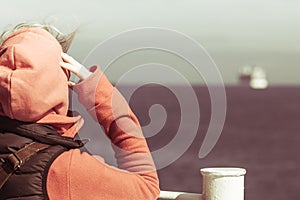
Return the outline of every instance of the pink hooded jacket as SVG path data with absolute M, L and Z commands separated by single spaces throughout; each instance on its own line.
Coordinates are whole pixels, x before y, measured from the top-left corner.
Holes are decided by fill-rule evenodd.
M 93 74 L 85 80 L 72 87 L 78 95 L 79 100 L 91 114 L 103 127 L 107 136 L 115 146 L 115 155 L 119 168 L 112 167 L 90 155 L 77 149 L 68 151 L 60 155 L 51 165 L 47 179 L 47 189 L 50 200 L 80 200 L 85 199 L 92 200 L 149 199 L 156 199 L 159 193 L 158 180 L 154 164 L 137 119 L 122 96 L 110 83 L 98 67 L 94 66 L 89 69 Z M 37 28 L 26 28 L 18 31 L 11 35 L 0 47 L 0 114 L 18 120 L 52 125 L 63 136 L 74 137 L 84 122 L 80 117 L 67 117 L 68 103 L 68 83 L 69 73 L 60 67 L 61 55 L 62 50 L 59 44 L 53 36 L 45 30 Z

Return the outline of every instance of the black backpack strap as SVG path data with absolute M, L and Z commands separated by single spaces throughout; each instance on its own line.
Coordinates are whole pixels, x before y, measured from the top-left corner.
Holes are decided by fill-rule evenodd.
M 72 138 L 59 135 L 51 126 L 43 124 L 38 124 L 34 123 L 24 122 L 12 119 L 6 117 L 0 116 L 0 129 L 9 132 L 25 137 L 29 138 L 38 142 L 47 144 L 52 145 L 60 145 L 70 149 L 83 147 L 86 142 L 86 141 L 79 140 L 75 140 Z
M 19 150 L 15 152 L 11 151 L 14 152 L 10 154 L 5 158 L 3 158 L 0 160 L 2 164 L 0 167 L 0 189 L 1 189 L 11 175 L 23 165 L 33 156 L 38 152 L 45 149 L 49 147 L 50 145 L 37 142 L 32 142 Z

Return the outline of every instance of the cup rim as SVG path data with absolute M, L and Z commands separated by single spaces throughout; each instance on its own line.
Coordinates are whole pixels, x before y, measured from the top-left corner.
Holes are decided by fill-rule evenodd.
M 207 167 L 209 168 L 204 168 L 200 169 L 201 174 L 205 176 L 244 176 L 246 173 L 246 169 L 237 167 Z

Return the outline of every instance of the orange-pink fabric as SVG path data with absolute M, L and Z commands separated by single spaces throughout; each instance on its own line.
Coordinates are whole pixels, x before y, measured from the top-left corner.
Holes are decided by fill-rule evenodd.
M 0 101 L 0 114 L 15 119 L 22 121 L 42 123 L 52 124 L 59 132 L 68 136 L 73 136 L 76 132 L 75 128 L 70 134 L 70 128 L 80 121 L 80 118 L 67 117 L 68 103 L 68 86 L 67 82 L 69 74 L 60 67 L 61 56 L 62 48 L 56 39 L 48 31 L 38 28 L 26 28 L 17 31 L 7 38 L 0 47 Z
M 88 110 L 95 121 L 102 125 L 113 146 L 118 164 L 118 168 L 110 166 L 91 155 L 87 153 L 81 153 L 78 149 L 65 152 L 55 159 L 49 170 L 47 178 L 47 190 L 50 200 L 80 200 L 84 199 L 93 200 L 156 200 L 159 194 L 159 183 L 155 167 L 145 139 L 144 138 L 138 121 L 121 94 L 110 83 L 98 67 L 94 66 L 89 69 L 93 74 L 85 80 L 75 85 L 73 89 L 78 95 L 79 101 Z M 18 120 L 49 124 L 57 128 L 58 132 L 66 136 L 74 137 L 83 122 L 80 117 L 66 117 L 68 107 L 67 76 L 59 65 L 61 48 L 55 39 L 47 32 L 41 29 L 32 28 L 18 31 L 7 39 L 0 48 L 0 115 L 4 115 Z
M 108 137 L 112 142 L 118 164 L 118 168 L 110 166 L 90 155 L 86 153 L 82 153 L 78 150 L 71 150 L 59 156 L 54 162 L 51 167 L 48 175 L 47 188 L 51 200 L 80 200 L 84 199 L 95 200 L 156 200 L 159 194 L 159 183 L 154 164 L 137 119 L 122 96 L 117 89 L 112 86 L 100 69 L 96 67 L 89 68 L 93 73 L 89 78 L 74 86 L 73 89 L 78 95 L 79 100 L 86 108 L 93 117 L 97 121 L 102 125 Z

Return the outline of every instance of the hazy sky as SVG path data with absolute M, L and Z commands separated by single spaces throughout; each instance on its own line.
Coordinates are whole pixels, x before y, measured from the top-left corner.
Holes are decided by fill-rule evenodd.
M 239 68 L 245 65 L 261 65 L 267 72 L 268 78 L 272 84 L 299 84 L 300 67 L 300 1 L 292 0 L 229 0 L 225 1 L 217 0 L 189 0 L 185 1 L 173 0 L 96 0 L 82 1 L 76 0 L 60 1 L 56 0 L 48 1 L 29 0 L 23 1 L 14 0 L 2 3 L 0 15 L 0 30 L 4 29 L 9 24 L 14 24 L 28 20 L 40 20 L 46 17 L 59 17 L 57 24 L 64 32 L 70 30 L 74 27 L 79 26 L 79 31 L 69 52 L 81 62 L 97 44 L 121 32 L 139 27 L 157 27 L 166 28 L 178 31 L 187 35 L 198 41 L 208 52 L 218 66 L 225 83 L 236 83 Z M 188 77 L 193 82 L 202 81 L 189 74 L 190 69 L 185 65 Z M 118 74 L 117 69 L 108 76 L 113 80 L 119 78 L 113 74 Z M 135 63 L 124 57 L 124 65 L 131 65 Z M 131 59 L 143 59 L 147 56 L 147 52 L 137 58 L 133 56 Z M 170 65 L 176 61 L 170 58 Z

